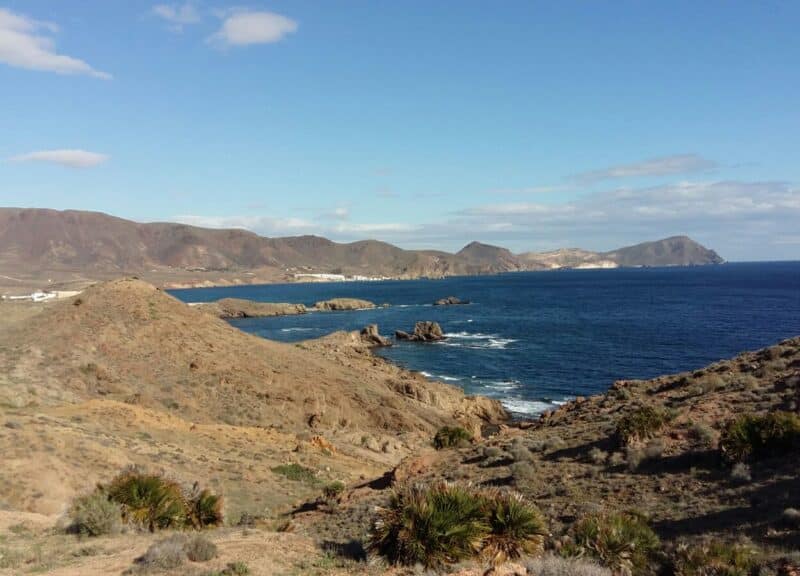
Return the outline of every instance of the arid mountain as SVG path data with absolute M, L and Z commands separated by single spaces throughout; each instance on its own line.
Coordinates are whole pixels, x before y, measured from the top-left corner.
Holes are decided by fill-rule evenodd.
M 647 242 L 605 253 L 602 256 L 615 262 L 620 266 L 683 266 L 701 264 L 719 264 L 725 261 L 714 251 L 706 248 L 685 236 L 676 236 L 658 241 Z
M 719 264 L 725 262 L 714 250 L 708 249 L 686 236 L 676 236 L 665 239 L 642 243 L 608 252 L 594 252 L 573 248 L 541 253 L 525 253 L 518 256 L 527 269 L 576 268 L 654 267 L 665 266 L 685 266 Z
M 384 242 L 369 240 L 343 244 L 315 236 L 268 238 L 240 229 L 207 229 L 175 223 L 138 223 L 96 212 L 35 209 L 0 208 L 0 274 L 13 277 L 20 275 L 43 278 L 66 273 L 79 273 L 95 279 L 119 275 L 123 273 L 145 275 L 157 272 L 173 274 L 181 272 L 240 274 L 249 271 L 261 271 L 249 281 L 289 279 L 296 273 L 337 273 L 352 275 L 410 278 L 493 273 L 566 267 L 593 267 L 695 265 L 719 263 L 723 260 L 714 252 L 703 247 L 686 237 L 675 237 L 603 253 L 572 250 L 514 255 L 508 249 L 472 242 L 455 254 L 431 250 L 405 250 Z

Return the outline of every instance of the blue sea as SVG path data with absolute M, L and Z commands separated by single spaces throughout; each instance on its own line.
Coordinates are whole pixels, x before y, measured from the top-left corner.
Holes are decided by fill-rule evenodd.
M 401 365 L 463 388 L 468 392 L 499 398 L 512 413 L 534 414 L 573 397 L 603 392 L 617 379 L 645 378 L 698 368 L 714 361 L 800 334 L 800 262 L 770 263 L 731 263 L 720 266 L 599 270 L 568 270 L 426 280 L 266 285 L 176 290 L 170 293 L 187 302 L 206 302 L 228 297 L 312 305 L 315 301 L 337 297 L 355 297 L 392 305 L 384 309 L 315 313 L 299 316 L 233 320 L 232 325 L 265 338 L 289 342 L 319 337 L 337 330 L 354 330 L 375 322 L 385 336 L 397 330 L 411 331 L 417 320 L 439 321 L 449 339 L 428 344 L 401 342 L 377 353 Z M 458 306 L 432 306 L 433 300 L 452 295 L 472 303 Z

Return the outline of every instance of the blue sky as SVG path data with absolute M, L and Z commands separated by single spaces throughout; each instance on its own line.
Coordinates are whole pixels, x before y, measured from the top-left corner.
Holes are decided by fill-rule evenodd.
M 0 205 L 90 209 L 142 221 L 175 220 L 209 226 L 243 226 L 266 235 L 322 234 L 341 241 L 375 237 L 405 246 L 456 249 L 472 239 L 501 244 L 518 251 L 571 246 L 604 249 L 675 234 L 689 234 L 732 260 L 800 258 L 800 68 L 800 4 L 792 2 L 330 2 L 145 2 L 0 0 Z

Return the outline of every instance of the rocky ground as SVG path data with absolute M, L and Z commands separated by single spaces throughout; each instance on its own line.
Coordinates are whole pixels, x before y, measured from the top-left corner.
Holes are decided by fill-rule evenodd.
M 523 493 L 544 511 L 555 543 L 578 516 L 593 510 L 635 510 L 643 513 L 667 545 L 711 535 L 725 540 L 745 536 L 776 558 L 800 546 L 800 531 L 780 521 L 784 508 L 799 507 L 800 485 L 796 457 L 764 460 L 735 475 L 718 454 L 720 428 L 735 414 L 798 410 L 800 402 L 800 337 L 692 372 L 642 381 L 616 382 L 607 394 L 577 400 L 534 422 L 502 423 L 503 411 L 492 401 L 466 398 L 454 387 L 432 383 L 373 356 L 361 333 L 340 333 L 295 345 L 279 344 L 242 333 L 220 319 L 185 305 L 142 281 L 122 280 L 93 287 L 72 300 L 37 306 L 23 305 L 2 316 L 0 351 L 0 574 L 44 573 L 78 575 L 122 574 L 163 534 L 130 534 L 87 539 L 64 533 L 64 513 L 72 499 L 134 464 L 188 484 L 199 483 L 225 495 L 226 527 L 206 532 L 219 548 L 220 556 L 210 562 L 185 564 L 173 574 L 224 574 L 229 563 L 244 562 L 252 574 L 382 574 L 386 568 L 364 561 L 363 547 L 375 506 L 385 504 L 394 484 L 443 478 L 490 486 L 507 486 Z M 644 405 L 669 413 L 669 419 L 653 438 L 624 446 L 614 434 L 619 418 Z M 476 433 L 472 445 L 435 452 L 430 441 L 437 428 L 458 423 Z M 345 491 L 335 499 L 321 497 L 325 486 L 336 480 L 345 483 Z M 287 463 L 302 474 L 286 474 Z

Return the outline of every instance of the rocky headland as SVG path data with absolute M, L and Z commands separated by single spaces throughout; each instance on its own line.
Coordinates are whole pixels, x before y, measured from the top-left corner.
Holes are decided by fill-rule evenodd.
M 0 346 L 0 575 L 36 573 L 96 576 L 142 570 L 146 550 L 175 535 L 169 530 L 80 538 L 63 530 L 74 500 L 133 466 L 224 495 L 225 526 L 201 533 L 216 546 L 215 556 L 203 563 L 185 559 L 158 572 L 168 574 L 411 574 L 416 569 L 364 561 L 377 508 L 391 506 L 393 494 L 404 486 L 437 486 L 444 480 L 495 497 L 510 491 L 540 512 L 546 528 L 532 557 L 497 563 L 491 574 L 694 575 L 795 574 L 798 568 L 800 474 L 795 463 L 800 449 L 800 337 L 682 374 L 614 383 L 607 393 L 573 401 L 535 420 L 511 422 L 498 402 L 464 393 L 393 365 L 372 354 L 371 349 L 388 342 L 375 325 L 293 345 L 271 342 L 239 331 L 217 317 L 182 303 L 143 281 L 127 279 L 94 286 L 76 297 L 3 317 Z M 617 549 L 581 539 L 587 522 L 607 522 L 623 522 Z M 487 573 L 486 559 L 464 560 L 456 567 L 444 566 L 437 572 L 476 576 Z M 430 322 L 414 327 L 420 336 L 441 333 Z M 748 425 L 759 432 L 751 442 Z

